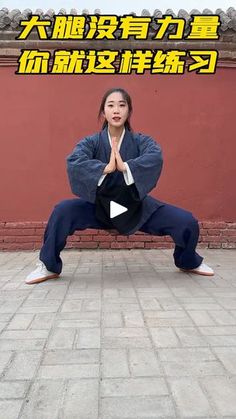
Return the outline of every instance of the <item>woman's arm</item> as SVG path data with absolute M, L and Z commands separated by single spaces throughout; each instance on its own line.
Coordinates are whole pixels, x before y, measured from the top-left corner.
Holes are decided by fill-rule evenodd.
M 140 199 L 142 199 L 155 187 L 160 176 L 162 170 L 163 162 L 162 153 L 160 145 L 155 142 L 151 137 L 146 136 L 142 134 L 137 134 L 137 141 L 139 141 L 140 156 L 134 159 L 127 160 L 126 164 L 127 163 L 133 176 L 136 187 L 139 193 Z
M 82 140 L 78 143 L 73 151 L 67 158 L 67 170 L 71 188 L 73 193 L 89 202 L 94 203 L 96 198 L 96 193 L 98 182 L 107 164 L 100 161 L 94 158 L 95 151 L 98 138 L 97 136 L 92 136 L 86 138 Z

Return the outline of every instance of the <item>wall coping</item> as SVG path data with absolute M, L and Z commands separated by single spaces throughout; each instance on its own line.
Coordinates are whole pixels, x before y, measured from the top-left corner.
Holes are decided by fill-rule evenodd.
M 34 11 L 28 8 L 21 11 L 18 9 L 9 10 L 8 8 L 4 7 L 0 10 L 0 30 L 7 29 L 16 29 L 19 25 L 19 21 L 30 18 L 33 13 L 39 15 L 41 19 L 45 19 L 53 20 L 55 15 L 62 15 L 69 14 L 74 15 L 83 14 L 81 15 L 98 14 L 96 15 L 102 14 L 101 9 L 96 9 L 90 13 L 88 9 L 82 9 L 81 13 L 77 9 L 73 8 L 70 11 L 63 8 L 56 13 L 53 9 L 49 9 L 46 13 L 41 9 L 37 9 Z M 172 9 L 168 9 L 164 12 L 158 9 L 155 9 L 152 14 L 148 9 L 143 9 L 140 16 L 151 16 L 153 21 L 153 27 L 155 30 L 155 18 L 160 18 L 164 15 L 171 15 L 174 17 L 181 17 L 185 19 L 187 24 L 188 24 L 191 18 L 191 15 L 210 15 L 215 14 L 220 16 L 221 24 L 221 31 L 225 31 L 228 29 L 232 29 L 236 32 L 236 10 L 234 7 L 230 7 L 224 12 L 220 7 L 214 11 L 206 8 L 201 12 L 197 9 L 193 9 L 189 12 L 184 9 L 180 9 L 176 15 Z M 137 14 L 133 12 L 128 13 L 136 16 Z
M 75 15 L 82 14 L 86 16 L 90 14 L 88 9 L 84 9 L 80 12 L 76 9 L 67 10 L 62 8 L 56 13 L 52 8 L 45 12 L 41 9 L 32 10 L 28 9 L 21 11 L 17 9 L 10 10 L 4 6 L 0 11 L 0 66 L 15 65 L 22 49 L 35 49 L 53 51 L 57 49 L 111 49 L 115 50 L 130 49 L 161 49 L 165 51 L 172 49 L 186 50 L 191 48 L 204 50 L 218 50 L 219 54 L 217 66 L 236 67 L 236 8 L 230 7 L 225 11 L 219 8 L 214 11 L 205 8 L 202 12 L 196 9 L 189 11 L 180 9 L 176 15 L 171 8 L 163 12 L 156 8 L 152 13 L 146 9 L 142 9 L 141 16 L 150 16 L 152 19 L 150 26 L 149 37 L 147 40 L 138 40 L 131 37 L 127 40 L 79 40 L 75 41 L 71 40 L 39 40 L 37 32 L 35 28 L 26 40 L 15 40 L 22 29 L 19 24 L 21 20 L 27 20 L 34 14 L 38 14 L 42 20 L 50 20 L 53 22 L 55 15 L 63 15 L 68 14 Z M 152 40 L 152 30 L 154 34 L 158 26 L 155 19 L 167 14 L 176 17 L 184 18 L 186 22 L 185 30 L 188 30 L 191 17 L 191 15 L 210 15 L 215 14 L 220 16 L 221 25 L 218 32 L 220 36 L 218 40 L 171 40 L 167 39 L 168 33 L 172 31 L 171 24 L 166 33 L 166 38 L 159 40 Z M 103 13 L 99 9 L 95 9 L 93 13 L 98 15 Z M 129 13 L 135 16 L 134 12 Z

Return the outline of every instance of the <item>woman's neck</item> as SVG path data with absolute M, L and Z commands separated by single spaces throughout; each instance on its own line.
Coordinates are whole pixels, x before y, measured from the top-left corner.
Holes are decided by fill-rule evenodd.
M 108 126 L 108 130 L 111 137 L 112 138 L 116 137 L 117 139 L 118 142 L 123 132 L 124 128 L 124 126 L 120 127 L 114 127 Z

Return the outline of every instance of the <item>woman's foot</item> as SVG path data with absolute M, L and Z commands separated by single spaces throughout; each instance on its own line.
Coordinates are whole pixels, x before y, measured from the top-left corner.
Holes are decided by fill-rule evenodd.
M 55 279 L 59 277 L 59 274 L 48 271 L 46 267 L 42 261 L 40 261 L 36 264 L 37 268 L 28 275 L 25 281 L 26 284 L 34 284 L 42 282 L 46 280 L 53 279 Z
M 212 268 L 211 268 L 203 262 L 202 261 L 201 265 L 194 269 L 184 269 L 180 268 L 180 270 L 185 272 L 190 273 L 201 275 L 208 276 L 213 276 L 214 274 L 214 272 Z

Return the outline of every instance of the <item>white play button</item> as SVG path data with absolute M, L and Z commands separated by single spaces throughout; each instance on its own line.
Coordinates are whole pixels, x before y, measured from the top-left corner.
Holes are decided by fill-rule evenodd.
M 127 211 L 129 210 L 125 207 L 113 201 L 110 201 L 110 218 L 113 218 Z

